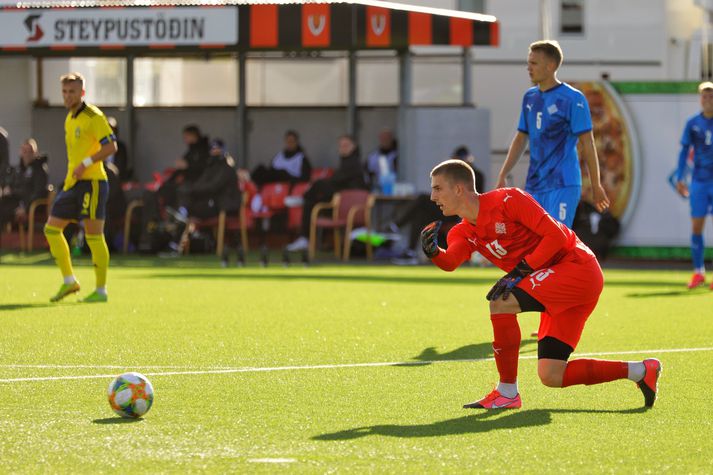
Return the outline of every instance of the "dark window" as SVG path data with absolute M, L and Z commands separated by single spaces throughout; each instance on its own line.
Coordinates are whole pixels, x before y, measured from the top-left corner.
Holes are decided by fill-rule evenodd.
M 564 34 L 584 34 L 584 0 L 561 0 L 560 17 L 560 32 Z
M 464 11 L 478 13 L 485 13 L 485 0 L 458 0 L 457 9 L 461 11 Z

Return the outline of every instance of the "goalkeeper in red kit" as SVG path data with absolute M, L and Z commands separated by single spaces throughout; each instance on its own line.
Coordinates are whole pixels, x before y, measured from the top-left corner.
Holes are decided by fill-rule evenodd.
M 516 315 L 522 312 L 539 311 L 541 315 L 538 337 L 538 375 L 543 384 L 550 387 L 565 387 L 581 384 L 592 385 L 620 379 L 629 379 L 635 382 L 643 393 L 645 406 L 652 407 L 657 397 L 657 385 L 662 366 L 659 360 L 652 358 L 637 362 L 613 361 L 580 358 L 569 360 L 580 339 L 586 321 L 595 308 L 603 287 L 603 274 L 595 256 L 570 229 L 555 220 L 528 194 L 516 188 L 501 188 L 480 195 L 475 188 L 473 172 L 467 164 L 458 160 L 446 160 L 431 171 L 431 198 L 446 216 L 458 215 L 463 220 L 451 229 L 447 237 L 447 251 L 438 246 L 437 238 L 440 222 L 432 223 L 422 230 L 421 239 L 424 253 L 442 269 L 450 272 L 469 259 L 472 253 L 477 251 L 508 274 L 497 281 L 487 295 L 494 335 L 493 346 L 495 360 L 500 379 L 497 387 L 483 398 L 463 407 L 490 409 L 520 408 L 522 403 L 517 384 L 518 359 L 521 334 Z

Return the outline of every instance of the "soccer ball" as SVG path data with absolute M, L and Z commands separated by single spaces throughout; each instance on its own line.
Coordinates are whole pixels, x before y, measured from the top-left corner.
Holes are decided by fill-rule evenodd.
M 117 376 L 110 384 L 108 388 L 108 400 L 111 407 L 115 413 L 122 417 L 129 418 L 139 418 L 148 412 L 152 405 L 153 401 L 153 389 L 151 384 L 146 377 L 139 373 L 133 372 L 129 372 Z

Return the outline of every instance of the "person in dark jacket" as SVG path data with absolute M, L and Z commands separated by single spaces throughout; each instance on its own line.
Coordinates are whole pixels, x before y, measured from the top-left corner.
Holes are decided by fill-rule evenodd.
M 363 167 L 358 147 L 352 137 L 348 135 L 342 135 L 338 141 L 339 166 L 332 177 L 316 181 L 307 191 L 304 196 L 302 221 L 300 235 L 295 241 L 287 246 L 287 251 L 297 251 L 306 250 L 308 246 L 308 237 L 312 210 L 316 203 L 330 201 L 335 192 L 347 189 L 369 189 L 364 177 Z
M 159 194 L 167 207 L 180 209 L 188 206 L 184 199 L 191 184 L 197 180 L 202 174 L 210 160 L 210 145 L 208 137 L 203 135 L 197 125 L 188 125 L 183 130 L 183 140 L 188 148 L 182 157 L 175 162 L 175 170 L 169 179 L 159 188 Z
M 440 220 L 451 224 L 459 221 L 458 217 L 444 217 L 440 209 L 430 198 L 430 194 L 419 194 L 389 225 L 390 230 L 394 232 L 400 232 L 400 228 L 408 227 L 409 235 L 408 249 L 403 256 L 404 259 L 411 259 L 411 263 L 417 263 L 418 259 L 413 259 L 417 254 L 417 249 L 421 230 L 430 222 Z M 484 174 L 475 166 L 475 159 L 466 146 L 462 145 L 453 150 L 450 158 L 464 161 L 470 166 L 474 173 L 476 190 L 480 192 L 485 192 L 485 183 Z M 445 231 L 441 236 L 445 239 Z
M 31 138 L 24 141 L 20 148 L 20 163 L 7 174 L 7 182 L 1 191 L 0 206 L 0 225 L 16 220 L 25 220 L 30 205 L 34 200 L 46 197 L 48 192 L 48 169 L 46 156 L 38 154 L 37 142 Z
M 121 248 L 121 241 L 118 241 L 120 235 L 123 240 L 123 219 L 127 208 L 126 196 L 121 186 L 120 171 L 114 162 L 105 161 L 104 165 L 109 185 L 109 191 L 106 208 L 106 215 L 104 231 L 105 239 L 110 250 L 117 251 Z
M 119 128 L 116 118 L 109 116 L 107 120 L 116 137 L 117 149 L 116 153 L 106 160 L 114 164 L 118 171 L 119 182 L 122 183 L 129 182 L 134 180 L 134 172 L 132 164 L 129 158 L 127 148 L 124 142 L 119 137 Z
M 9 166 L 9 149 L 8 134 L 6 130 L 0 127 L 0 172 L 6 170 Z
M 284 149 L 273 157 L 270 166 L 258 165 L 252 172 L 250 176 L 252 180 L 258 187 L 262 187 L 265 183 L 282 182 L 309 182 L 312 167 L 299 141 L 299 136 L 297 132 L 293 130 L 289 130 L 285 133 L 284 140 Z
M 190 198 L 188 210 L 190 217 L 205 218 L 214 217 L 218 215 L 220 211 L 233 212 L 237 211 L 241 203 L 241 195 L 238 185 L 234 160 L 225 150 L 224 142 L 220 139 L 216 139 L 211 142 L 210 153 L 210 161 L 200 177 L 190 185 Z
M 605 260 L 620 230 L 620 224 L 617 218 L 615 217 L 607 210 L 599 212 L 593 204 L 587 200 L 581 200 L 576 211 L 572 229 L 583 242 L 593 251 L 599 261 Z
M 183 140 L 188 148 L 182 157 L 175 163 L 177 171 L 181 171 L 187 181 L 192 182 L 198 179 L 201 175 L 210 161 L 210 145 L 209 138 L 201 133 L 200 128 L 196 125 L 188 125 L 183 130 Z

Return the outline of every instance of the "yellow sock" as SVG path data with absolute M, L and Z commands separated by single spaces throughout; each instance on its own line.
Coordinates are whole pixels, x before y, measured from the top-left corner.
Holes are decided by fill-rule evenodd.
M 91 251 L 92 256 L 92 260 L 94 264 L 97 288 L 104 288 L 106 285 L 106 278 L 110 257 L 108 248 L 103 234 L 86 234 L 86 241 Z
M 45 225 L 44 232 L 48 243 L 50 247 L 50 251 L 62 273 L 63 277 L 68 277 L 73 276 L 73 271 L 68 244 L 63 234 L 63 229 L 49 225 Z

